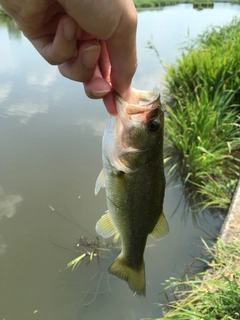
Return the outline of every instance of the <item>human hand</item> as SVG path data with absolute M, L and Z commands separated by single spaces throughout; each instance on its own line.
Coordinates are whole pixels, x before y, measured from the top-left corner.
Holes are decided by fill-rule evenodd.
M 137 14 L 132 0 L 20 0 L 0 0 L 2 6 L 14 20 L 17 26 L 32 43 L 41 55 L 50 63 L 58 66 L 59 70 L 63 76 L 76 81 L 83 82 L 87 96 L 94 99 L 103 98 L 108 111 L 113 114 L 117 113 L 115 104 L 114 91 L 118 92 L 126 101 L 130 95 L 131 80 L 137 68 L 136 43 Z

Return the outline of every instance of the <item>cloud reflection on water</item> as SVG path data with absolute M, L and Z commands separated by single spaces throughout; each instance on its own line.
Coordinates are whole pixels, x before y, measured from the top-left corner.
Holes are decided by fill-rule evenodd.
M 0 185 L 0 220 L 4 218 L 11 218 L 16 214 L 17 210 L 18 207 L 23 200 L 22 196 L 18 194 L 10 193 L 6 193 L 2 187 Z M 3 242 L 2 237 L 0 234 L 0 256 L 4 254 L 6 254 L 5 253 L 7 249 L 7 244 Z
M 2 255 L 6 252 L 7 246 L 3 241 L 1 235 L 0 238 L 0 257 Z
M 89 119 L 79 119 L 74 123 L 77 125 L 81 126 L 81 131 L 84 132 L 91 132 L 92 135 L 97 136 L 103 136 L 103 133 L 106 126 L 107 121 L 106 119 L 102 120 L 101 120 L 97 118 L 93 118 Z
M 20 117 L 20 123 L 25 124 L 34 116 L 40 113 L 47 113 L 49 108 L 48 104 L 43 102 L 43 103 L 36 104 L 28 101 L 24 102 L 20 102 L 10 106 L 9 107 L 6 111 L 6 114 L 9 116 L 16 116 Z
M 11 92 L 11 85 L 9 84 L 1 84 L 0 89 L 0 103 L 4 102 L 8 97 L 10 92 Z
M 57 68 L 52 67 L 54 66 L 49 66 L 45 71 L 43 70 L 42 69 L 40 74 L 38 69 L 36 72 L 31 72 L 31 73 L 26 75 L 26 80 L 28 85 L 32 86 L 36 86 L 41 88 L 45 87 L 44 88 L 51 86 L 56 80 L 57 74 Z
M 22 195 L 10 193 L 8 195 L 0 185 L 0 220 L 5 217 L 10 218 L 14 216 L 16 214 L 18 205 L 23 201 Z M 0 245 L 1 247 L 1 243 L 0 241 Z M 1 241 L 1 237 L 0 239 Z M 1 252 L 1 248 L 0 250 Z

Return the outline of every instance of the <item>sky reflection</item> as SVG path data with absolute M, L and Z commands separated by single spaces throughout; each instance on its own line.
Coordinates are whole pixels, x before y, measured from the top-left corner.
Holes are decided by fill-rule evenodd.
M 7 100 L 8 97 L 11 91 L 11 85 L 9 84 L 2 84 L 0 87 L 0 103 L 5 102 L 3 101 Z
M 7 245 L 3 242 L 1 235 L 0 237 L 0 256 L 4 254 L 5 253 L 7 249 Z
M 29 86 L 34 86 L 39 87 L 37 88 L 41 90 L 43 88 L 45 89 L 52 85 L 56 80 L 57 72 L 58 72 L 57 68 L 53 68 L 52 66 L 46 66 L 46 68 L 40 72 L 39 71 L 38 69 L 37 69 L 33 71 L 31 69 L 31 73 L 27 74 L 26 77 L 26 81 Z
M 18 194 L 14 193 L 6 193 L 3 188 L 4 187 L 0 186 L 0 221 L 4 218 L 11 218 L 16 214 L 18 207 L 21 203 L 23 200 L 22 196 Z M 3 241 L 1 234 L 0 237 L 0 256 L 6 253 L 7 248 L 7 244 Z
M 16 213 L 17 212 L 17 208 L 23 200 L 22 196 L 18 194 L 10 193 L 6 193 L 2 187 L 0 185 L 0 220 L 4 218 L 4 217 L 8 218 L 12 218 Z
M 106 126 L 106 120 L 101 120 L 97 118 L 81 119 L 83 118 L 76 120 L 76 125 L 79 125 L 81 128 L 81 132 L 83 133 L 87 132 L 85 133 L 92 132 L 90 133 L 94 136 L 98 136 L 102 137 L 103 135 L 104 130 Z
M 27 124 L 30 119 L 34 116 L 38 114 L 45 113 L 47 113 L 49 108 L 47 103 L 42 102 L 38 104 L 27 101 L 25 102 L 20 102 L 13 105 L 10 105 L 6 111 L 6 115 L 11 116 L 15 116 L 19 117 L 21 125 L 22 124 Z

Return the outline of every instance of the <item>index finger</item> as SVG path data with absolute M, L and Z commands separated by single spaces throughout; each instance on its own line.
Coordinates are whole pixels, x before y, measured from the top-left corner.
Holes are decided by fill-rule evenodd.
M 110 76 L 113 89 L 117 92 L 126 100 L 129 98 L 130 92 L 130 88 L 132 79 L 137 67 L 137 58 L 136 41 L 137 19 L 137 13 L 133 2 L 128 8 L 127 12 L 125 12 L 120 21 L 119 25 L 114 34 L 110 38 L 105 41 L 107 48 L 111 65 L 111 72 Z

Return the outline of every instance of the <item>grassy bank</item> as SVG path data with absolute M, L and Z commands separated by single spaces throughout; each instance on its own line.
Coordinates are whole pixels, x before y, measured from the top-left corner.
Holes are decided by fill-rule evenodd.
M 161 7 L 175 5 L 183 3 L 192 3 L 194 6 L 194 8 L 202 7 L 203 8 L 213 7 L 215 2 L 237 3 L 236 4 L 240 3 L 240 0 L 228 0 L 230 1 L 222 0 L 214 1 L 206 0 L 208 1 L 194 0 L 134 0 L 134 3 L 137 8 L 148 8 Z
M 211 5 L 212 6 L 213 6 L 213 2 L 208 1 L 190 0 L 134 0 L 135 7 L 138 8 L 152 8 L 157 7 L 172 6 L 183 3 L 195 3 L 195 7 L 199 6 L 197 5 L 202 5 L 202 3 L 206 4 L 206 3 Z
M 230 24 L 223 27 L 214 27 L 210 28 L 195 40 L 190 42 L 183 50 L 182 54 L 175 64 L 166 66 L 166 84 L 167 90 L 166 95 L 167 99 L 166 108 L 168 115 L 165 126 L 166 132 L 166 160 L 171 172 L 179 172 L 190 194 L 191 198 L 196 197 L 202 202 L 202 208 L 211 207 L 227 209 L 236 186 L 240 170 L 240 44 L 237 40 L 240 36 L 240 20 L 234 19 Z
M 170 319 L 187 320 L 213 320 L 235 320 L 240 319 L 240 243 L 238 240 L 225 246 L 220 239 L 212 249 L 206 246 L 207 250 L 212 256 L 213 262 L 210 263 L 206 262 L 211 269 L 209 269 L 204 272 L 195 275 L 193 279 L 188 279 L 182 280 L 171 278 L 165 282 L 165 290 L 173 290 L 176 300 L 173 302 L 165 305 L 164 318 L 160 318 L 156 320 L 168 318 Z
M 193 1 L 191 0 L 134 0 L 134 5 L 135 3 L 136 8 L 150 8 L 159 7 L 175 5 L 182 3 L 193 3 Z

